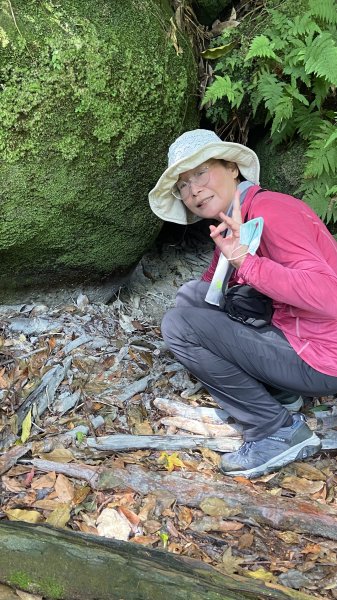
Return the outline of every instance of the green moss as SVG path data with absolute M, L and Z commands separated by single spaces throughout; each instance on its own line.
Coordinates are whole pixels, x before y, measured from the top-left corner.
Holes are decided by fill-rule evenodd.
M 8 581 L 9 585 L 18 587 L 19 589 L 28 590 L 29 590 L 31 584 L 31 580 L 27 573 L 26 573 L 22 571 L 15 571 L 10 576 Z
M 259 157 L 261 165 L 261 185 L 266 188 L 292 195 L 298 196 L 297 190 L 301 184 L 303 171 L 305 160 L 305 144 L 302 139 L 290 145 L 274 147 L 270 144 L 268 136 L 259 142 L 254 149 Z
M 2 214 L 0 225 L 0 258 L 2 265 L 1 286 L 29 285 L 32 280 L 46 275 L 56 282 L 62 279 L 107 274 L 128 268 L 137 261 L 159 231 L 160 223 L 149 209 L 147 195 L 165 166 L 168 145 L 182 130 L 197 126 L 194 93 L 196 86 L 196 65 L 188 42 L 178 32 L 178 42 L 183 52 L 178 54 L 172 40 L 171 11 L 167 0 L 118 1 L 64 0 L 61 4 L 48 0 L 41 4 L 33 0 L 12 0 L 13 16 L 6 3 L 1 3 L 0 14 L 0 79 L 1 83 L 0 124 L 0 151 L 3 159 L 0 169 L 0 195 Z
M 10 576 L 8 580 L 8 584 L 12 586 L 23 590 L 41 594 L 52 600 L 57 600 L 64 597 L 64 587 L 55 580 L 48 579 L 39 581 L 33 581 L 29 575 L 23 571 L 14 571 Z

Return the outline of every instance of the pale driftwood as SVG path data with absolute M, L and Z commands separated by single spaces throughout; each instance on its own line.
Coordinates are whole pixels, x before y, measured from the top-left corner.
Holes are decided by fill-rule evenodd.
M 146 470 L 136 465 L 128 465 L 126 469 L 116 468 L 97 468 L 90 466 L 72 463 L 65 464 L 37 459 L 22 462 L 34 465 L 38 469 L 45 472 L 54 471 L 67 476 L 86 480 L 93 489 L 101 490 L 106 489 L 131 489 L 140 494 L 146 495 L 150 493 L 158 494 L 169 493 L 180 504 L 198 508 L 203 499 L 214 497 L 224 500 L 229 508 L 239 508 L 242 515 L 263 524 L 282 530 L 294 530 L 298 532 L 337 540 L 337 510 L 331 506 L 318 503 L 313 500 L 307 500 L 292 498 L 275 497 L 264 493 L 258 493 L 246 486 L 241 485 L 224 476 L 210 477 L 204 477 L 199 474 L 178 472 L 166 473 L 155 472 Z
M 123 403 L 125 402 L 138 393 L 143 392 L 147 387 L 151 379 L 155 378 L 150 375 L 142 378 L 134 382 L 125 388 L 123 393 L 116 392 L 116 396 L 118 396 L 118 400 Z
M 0 526 L 0 581 L 21 586 L 45 597 L 63 600 L 148 600 L 165 600 L 168 596 L 175 600 L 246 600 L 254 598 L 281 600 L 310 600 L 311 596 L 279 585 L 275 586 L 237 575 L 225 576 L 206 564 L 155 549 L 142 547 L 134 543 L 125 542 L 38 525 L 1 521 Z
M 15 446 L 5 453 L 1 455 L 0 460 L 0 476 L 7 472 L 10 468 L 16 464 L 18 460 L 28 452 L 31 448 L 31 443 L 30 443 L 19 446 Z
M 169 427 L 173 426 L 180 429 L 199 435 L 211 437 L 225 437 L 236 438 L 242 440 L 242 430 L 239 425 L 232 425 L 226 424 L 218 425 L 207 423 L 203 423 L 197 420 L 188 419 L 181 417 L 167 417 L 160 420 L 161 423 Z
M 217 424 L 220 425 L 224 423 L 229 416 L 225 410 L 206 407 L 193 407 L 186 403 L 180 401 L 157 397 L 153 402 L 157 408 L 171 416 L 178 416 L 190 419 L 198 420 L 205 423 Z
M 48 407 L 54 400 L 56 390 L 66 375 L 71 364 L 72 359 L 69 357 L 65 359 L 64 364 L 58 364 L 51 369 L 43 376 L 41 381 L 37 388 L 27 396 L 26 400 L 22 403 L 17 412 L 18 424 L 19 428 L 20 428 L 25 417 L 32 407 L 33 417 L 41 416 Z
M 149 435 L 151 436 L 139 435 L 117 434 L 116 435 L 97 437 L 99 438 L 88 437 L 86 441 L 87 446 L 98 450 L 111 451 L 115 452 L 139 449 L 176 450 L 188 449 L 190 450 L 203 447 L 220 452 L 229 452 L 237 450 L 242 443 L 242 439 L 237 439 L 226 437 L 221 437 L 213 438 L 201 436 L 157 435 Z

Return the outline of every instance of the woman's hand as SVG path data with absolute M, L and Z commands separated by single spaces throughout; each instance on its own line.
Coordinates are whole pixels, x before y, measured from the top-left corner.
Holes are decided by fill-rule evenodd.
M 219 249 L 234 267 L 234 268 L 238 269 L 244 261 L 248 251 L 248 246 L 244 245 L 240 245 L 240 227 L 242 223 L 240 200 L 240 193 L 237 189 L 234 196 L 233 205 L 232 217 L 228 217 L 221 211 L 219 215 L 221 222 L 218 226 L 210 225 L 210 235 Z M 231 230 L 231 234 L 223 238 L 222 233 L 228 228 Z

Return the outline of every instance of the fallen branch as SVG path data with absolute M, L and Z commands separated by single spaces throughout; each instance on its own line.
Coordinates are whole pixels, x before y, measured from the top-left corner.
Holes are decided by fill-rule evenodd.
M 201 436 L 157 435 L 138 435 L 118 434 L 116 435 L 104 436 L 96 438 L 91 437 L 86 440 L 87 446 L 98 450 L 111 451 L 115 452 L 139 449 L 176 450 L 188 449 L 190 450 L 203 447 L 220 452 L 229 452 L 237 450 L 242 443 L 242 439 L 236 439 L 225 437 L 221 437 L 213 438 Z
M 160 410 L 171 416 L 177 416 L 201 421 L 201 422 L 221 425 L 225 422 L 229 415 L 224 410 L 205 407 L 193 407 L 183 402 L 178 401 L 165 398 L 161 398 L 157 397 L 152 403 Z
M 42 471 L 47 472 L 54 471 L 70 477 L 83 479 L 89 483 L 93 489 L 101 490 L 106 489 L 131 489 L 140 494 L 146 495 L 150 493 L 159 494 L 165 492 L 171 494 L 178 504 L 194 507 L 198 507 L 205 498 L 216 497 L 224 500 L 229 508 L 239 508 L 239 513 L 258 522 L 278 529 L 295 531 L 337 540 L 337 511 L 333 507 L 316 502 L 294 498 L 274 497 L 270 495 L 257 492 L 219 475 L 213 479 L 209 476 L 205 477 L 194 473 L 164 473 L 148 471 L 136 465 L 128 465 L 126 469 L 116 468 L 97 468 L 90 466 L 72 463 L 65 464 L 37 459 L 22 462 L 31 464 Z
M 167 417 L 161 419 L 161 423 L 167 426 L 185 430 L 195 434 L 211 437 L 218 437 L 216 436 L 235 438 L 240 439 L 242 445 L 242 437 L 241 433 L 242 429 L 237 425 L 230 425 L 225 423 L 221 425 L 217 425 L 180 417 Z

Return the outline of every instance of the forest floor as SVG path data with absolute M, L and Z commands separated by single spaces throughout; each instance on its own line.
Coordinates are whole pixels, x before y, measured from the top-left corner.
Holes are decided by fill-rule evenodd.
M 221 443 L 237 449 L 241 442 L 240 430 L 230 423 L 222 425 L 213 400 L 173 357 L 162 340 L 159 325 L 162 314 L 173 304 L 176 290 L 186 280 L 199 277 L 208 264 L 212 251 L 208 242 L 195 240 L 182 243 L 166 243 L 144 257 L 129 285 L 109 305 L 92 303 L 84 294 L 65 305 L 49 306 L 38 304 L 0 307 L 1 481 L 0 519 L 46 524 L 96 535 L 116 538 L 203 561 L 226 574 L 239 574 L 304 592 L 315 598 L 337 598 L 337 471 L 333 451 L 324 451 L 305 462 L 288 465 L 279 471 L 250 481 L 243 477 L 229 478 L 218 472 Z M 305 405 L 304 410 L 312 427 L 328 423 L 330 435 L 334 435 L 337 411 L 332 398 L 317 398 Z M 117 473 L 124 485 L 103 484 L 101 474 L 107 479 Z M 13 590 L 13 597 L 34 598 Z M 116 446 L 109 450 L 102 448 L 102 441 Z

